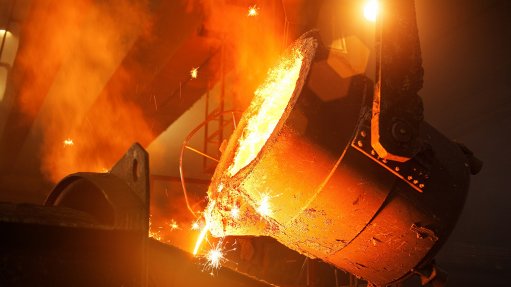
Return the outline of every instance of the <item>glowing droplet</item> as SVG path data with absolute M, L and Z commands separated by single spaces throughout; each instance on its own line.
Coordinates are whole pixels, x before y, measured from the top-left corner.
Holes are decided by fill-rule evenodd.
M 68 138 L 63 141 L 64 146 L 70 146 L 74 145 L 74 141 L 70 138 Z
M 192 79 L 196 79 L 198 76 L 198 67 L 196 67 L 194 68 L 190 71 L 190 73 Z

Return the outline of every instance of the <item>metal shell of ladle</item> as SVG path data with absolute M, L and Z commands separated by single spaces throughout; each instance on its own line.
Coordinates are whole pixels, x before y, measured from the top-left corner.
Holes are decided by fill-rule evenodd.
M 210 201 L 204 213 L 208 226 L 214 236 L 238 235 L 271 236 L 290 248 L 311 257 L 321 259 L 377 285 L 386 285 L 403 279 L 430 262 L 452 229 L 461 211 L 468 188 L 469 174 L 467 159 L 459 147 L 426 123 L 422 123 L 420 138 L 424 149 L 408 162 L 400 163 L 380 159 L 371 147 L 370 130 L 372 82 L 360 74 L 348 78 L 346 93 L 333 100 L 323 102 L 324 97 L 309 89 L 310 81 L 329 77 L 314 77 L 322 70 L 314 68 L 324 60 L 325 48 L 320 45 L 315 33 L 311 32 L 300 37 L 284 58 L 299 50 L 303 59 L 294 91 L 282 115 L 266 142 L 249 163 L 233 175 L 228 173 L 242 138 L 247 132 L 246 127 L 258 111 L 257 95 L 231 137 L 214 175 L 208 193 Z M 421 176 L 421 189 L 413 188 L 413 182 Z M 403 176 L 403 170 L 411 173 Z M 325 81 L 322 85 L 332 84 Z

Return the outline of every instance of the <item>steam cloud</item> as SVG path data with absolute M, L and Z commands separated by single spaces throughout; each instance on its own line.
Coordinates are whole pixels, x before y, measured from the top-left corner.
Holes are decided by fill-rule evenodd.
M 153 5 L 150 1 L 115 0 L 109 1 L 78 0 L 73 1 L 42 0 L 33 2 L 33 6 L 22 31 L 22 43 L 16 61 L 24 76 L 19 86 L 18 99 L 27 118 L 35 121 L 31 131 L 42 139 L 41 170 L 46 177 L 54 182 L 71 173 L 79 171 L 103 171 L 111 166 L 127 149 L 132 142 L 138 141 L 145 145 L 149 144 L 155 137 L 142 110 L 135 100 L 129 99 L 123 94 L 127 87 L 137 88 L 137 80 L 143 78 L 144 69 L 123 70 L 121 63 L 136 41 L 143 37 L 150 45 L 155 23 Z M 226 95 L 231 96 L 237 106 L 243 108 L 247 106 L 255 89 L 263 80 L 269 67 L 273 65 L 284 47 L 284 19 L 281 2 L 267 0 L 256 2 L 260 14 L 255 17 L 248 17 L 248 4 L 224 0 L 182 0 L 183 13 L 200 13 L 204 16 L 202 32 L 203 36 L 217 38 L 223 43 L 222 56 L 217 57 L 217 80 L 223 68 L 226 73 Z M 72 144 L 65 144 L 66 139 L 72 139 Z M 115 72 L 116 76 L 113 83 L 111 77 Z

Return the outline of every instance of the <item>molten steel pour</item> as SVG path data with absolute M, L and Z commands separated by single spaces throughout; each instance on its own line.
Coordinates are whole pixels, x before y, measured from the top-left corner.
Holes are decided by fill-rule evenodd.
M 302 72 L 304 59 L 309 59 L 316 44 L 311 38 L 298 40 L 281 59 L 276 66 L 269 71 L 266 80 L 256 91 L 250 106 L 244 114 L 237 129 L 240 134 L 236 141 L 232 140 L 228 144 L 235 147 L 235 153 L 229 153 L 233 158 L 227 161 L 230 165 L 217 168 L 216 174 L 220 174 L 226 179 L 216 180 L 216 184 L 212 184 L 208 192 L 209 203 L 204 213 L 206 224 L 199 235 L 194 250 L 194 256 L 198 253 L 203 242 L 209 230 L 216 237 L 224 237 L 224 224 L 228 224 L 243 231 L 245 222 L 255 222 L 260 225 L 271 225 L 274 220 L 270 218 L 273 214 L 271 199 L 276 196 L 268 190 L 253 197 L 240 191 L 228 188 L 229 182 L 255 159 L 274 133 L 290 102 L 297 89 L 297 83 Z M 208 261 L 208 269 L 218 268 L 223 258 L 223 251 L 220 245 L 216 245 L 207 252 L 205 257 Z M 220 162 L 227 162 L 224 158 Z M 225 156 L 229 156 L 226 152 Z
M 197 241 L 194 248 L 193 255 L 197 255 L 197 254 L 202 243 L 206 236 L 208 231 L 209 231 L 209 227 L 206 223 L 206 225 L 202 230 L 198 237 Z
M 271 69 L 264 84 L 256 90 L 254 98 L 246 114 L 250 119 L 239 141 L 238 148 L 234 160 L 228 170 L 229 175 L 233 176 L 255 159 L 257 155 L 268 140 L 282 116 L 296 87 L 296 83 L 300 74 L 303 58 L 301 51 L 295 48 L 288 56 L 283 58 L 277 66 Z

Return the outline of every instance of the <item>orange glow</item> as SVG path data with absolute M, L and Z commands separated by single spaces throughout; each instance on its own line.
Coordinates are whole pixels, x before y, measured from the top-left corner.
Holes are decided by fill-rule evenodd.
M 371 22 L 375 22 L 377 18 L 379 11 L 379 5 L 378 0 L 368 0 L 364 6 L 363 11 L 364 16 L 366 19 L 367 20 Z
M 281 54 L 283 46 L 284 23 L 273 13 L 265 13 L 262 6 L 256 1 L 250 1 L 245 6 L 233 5 L 232 1 L 220 1 L 209 0 L 205 1 L 188 1 L 201 4 L 194 5 L 201 14 L 206 10 L 204 25 L 206 30 L 222 36 L 225 55 L 224 59 L 226 67 L 231 67 L 229 74 L 229 90 L 233 93 L 237 108 L 244 109 L 248 106 L 253 95 L 250 91 L 254 91 L 265 78 L 268 70 L 277 60 Z M 288 29 L 289 35 L 293 34 L 295 27 L 291 25 Z M 216 69 L 216 76 L 220 76 L 221 69 Z
M 232 176 L 255 159 L 257 155 L 270 137 L 283 114 L 294 92 L 302 64 L 303 56 L 298 49 L 293 49 L 290 54 L 281 59 L 280 63 L 269 71 L 266 81 L 256 90 L 254 98 L 248 111 L 256 114 L 250 120 L 245 128 L 243 135 L 239 140 L 239 145 L 232 163 L 228 170 L 229 175 Z
M 190 75 L 192 79 L 196 79 L 198 76 L 198 67 L 193 68 L 190 72 Z
M 255 5 L 251 6 L 250 6 L 248 10 L 248 14 L 246 14 L 250 17 L 253 17 L 258 15 L 260 13 L 258 12 L 259 8 Z
M 133 89 L 133 78 L 143 82 L 145 71 L 137 68 L 123 69 L 121 63 L 137 39 L 144 33 L 150 33 L 150 12 L 141 1 L 121 1 L 114 8 L 95 1 L 34 1 L 23 24 L 23 42 L 16 55 L 17 68 L 21 73 L 33 75 L 30 81 L 24 81 L 17 91 L 16 102 L 28 123 L 36 120 L 40 122 L 41 144 L 40 151 L 41 163 L 40 170 L 48 181 L 57 182 L 67 175 L 75 172 L 102 171 L 102 167 L 110 167 L 123 155 L 133 142 L 140 142 L 146 145 L 155 137 L 146 122 L 140 106 L 136 105 L 127 96 Z M 45 57 L 41 57 L 41 50 L 46 51 Z M 131 123 L 120 128 L 120 123 Z M 7 36 L 15 34 L 8 31 Z M 66 140 L 72 139 L 73 144 Z

